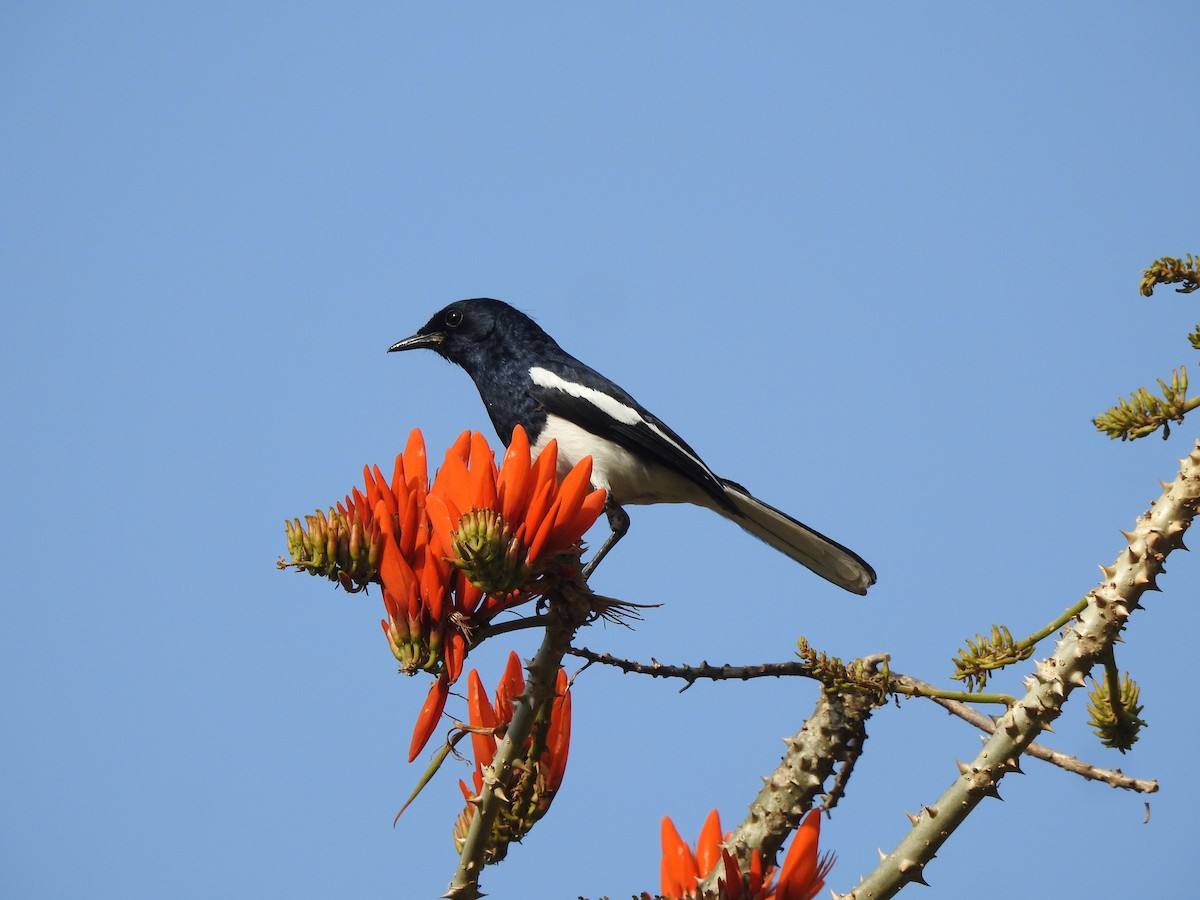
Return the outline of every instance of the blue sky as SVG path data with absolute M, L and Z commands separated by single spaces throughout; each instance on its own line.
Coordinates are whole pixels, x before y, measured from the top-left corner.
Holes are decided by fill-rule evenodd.
M 602 593 L 663 604 L 635 631 L 594 627 L 581 643 L 638 659 L 743 663 L 791 658 L 798 635 L 844 657 L 891 651 L 896 670 L 944 683 L 961 640 L 1002 621 L 1018 634 L 1035 630 L 1085 593 L 1196 434 L 1188 424 L 1165 442 L 1109 443 L 1088 421 L 1118 397 L 1193 358 L 1183 336 L 1200 317 L 1188 296 L 1138 297 L 1139 271 L 1160 255 L 1200 251 L 1194 195 L 1200 127 L 1187 111 L 1200 66 L 1175 37 L 1191 5 L 1068 4 L 1022 9 L 909 5 L 250 3 L 9 3 L 0 14 L 0 293 L 5 299 L 6 586 L 0 692 L 6 735 L 0 747 L 0 895 L 30 897 L 436 897 L 450 880 L 460 767 L 434 782 L 394 830 L 390 821 L 420 772 L 403 761 L 425 684 L 400 678 L 378 627 L 381 601 L 276 569 L 284 519 L 334 501 L 421 426 L 435 458 L 462 429 L 491 429 L 469 379 L 432 355 L 383 353 L 452 298 L 497 295 L 532 313 L 568 350 L 609 374 L 689 440 L 715 469 L 861 552 L 880 573 L 869 599 L 846 596 L 711 514 L 691 508 L 634 508 L 632 532 L 594 579 Z M 709 808 L 735 823 L 817 696 L 809 682 L 674 686 L 591 669 L 577 682 L 571 763 L 553 812 L 484 882 L 494 898 L 622 897 L 657 884 L 659 818 L 668 813 L 693 838 Z M 1146 825 L 1144 800 L 1030 762 L 953 837 L 927 872 L 925 897 L 1094 896 L 1173 896 L 1194 848 L 1194 717 L 1183 704 L 1199 568 L 1184 554 L 1134 621 L 1117 658 L 1140 679 L 1150 729 L 1128 757 L 1096 745 L 1078 694 L 1047 741 L 1060 750 L 1162 782 Z M 934 801 L 980 744 L 968 726 L 923 703 L 878 710 L 865 756 L 822 841 L 840 856 L 829 885 L 847 891 L 908 828 L 903 812 Z M 510 645 L 497 641 L 471 657 L 493 685 Z M 1016 692 L 1025 666 L 996 685 Z M 528 632 L 510 644 L 529 656 Z

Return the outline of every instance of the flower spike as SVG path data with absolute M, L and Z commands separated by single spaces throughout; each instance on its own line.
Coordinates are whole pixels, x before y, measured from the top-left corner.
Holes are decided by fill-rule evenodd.
M 534 459 L 526 432 L 517 427 L 499 468 L 487 442 L 480 433 L 464 431 L 445 454 L 443 465 L 431 482 L 428 473 L 426 447 L 420 430 L 413 430 L 402 453 L 395 457 L 389 481 L 379 466 L 364 466 L 362 491 L 356 487 L 327 514 L 322 512 L 285 523 L 291 562 L 279 565 L 326 576 L 350 590 L 361 590 L 370 584 L 381 585 L 386 616 L 381 623 L 391 649 L 405 675 L 427 670 L 438 679 L 416 725 L 412 753 L 419 753 L 435 727 L 449 689 L 462 673 L 465 659 L 480 629 L 502 612 L 542 595 L 559 583 L 579 577 L 583 536 L 603 511 L 605 492 L 590 490 L 591 459 L 585 458 L 558 483 L 557 446 L 553 442 Z
M 485 862 L 493 863 L 503 859 L 511 842 L 520 841 L 547 811 L 561 783 L 566 761 L 570 727 L 570 695 L 566 674 L 560 668 L 555 697 L 537 714 L 533 731 L 517 763 L 512 768 L 509 781 L 497 793 L 505 802 L 486 840 Z M 497 700 L 493 707 L 477 673 L 473 670 L 468 677 L 468 703 L 475 768 L 472 779 L 474 794 L 465 782 L 459 782 L 467 803 L 455 826 L 455 841 L 460 851 L 474 815 L 477 795 L 482 789 L 485 769 L 491 765 L 497 746 L 496 734 L 511 723 L 513 708 L 510 700 L 524 693 L 525 685 L 519 659 L 515 653 L 510 653 L 507 667 L 496 692 Z
M 824 879 L 833 864 L 833 855 L 818 856 L 817 847 L 820 826 L 819 811 L 813 810 L 805 818 L 780 870 L 778 884 L 773 884 L 776 873 L 775 867 L 764 867 L 758 850 L 752 850 L 745 873 L 734 855 L 724 846 L 718 814 L 714 809 L 706 819 L 694 853 L 680 837 L 669 817 L 662 819 L 661 895 L 672 900 L 695 897 L 701 881 L 717 873 L 718 897 L 725 900 L 812 900 L 824 885 Z

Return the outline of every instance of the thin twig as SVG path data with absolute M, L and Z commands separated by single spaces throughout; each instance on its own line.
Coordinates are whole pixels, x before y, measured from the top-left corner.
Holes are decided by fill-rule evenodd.
M 1153 793 L 1159 791 L 1158 781 L 1133 778 L 1117 770 L 1101 768 L 1084 762 L 1074 757 L 1057 751 L 1038 743 L 1030 743 L 1024 753 L 1090 780 L 1097 780 L 1116 788 L 1125 789 L 1143 793 Z M 949 712 L 990 735 L 995 733 L 995 720 L 964 703 L 956 700 L 932 697 L 933 702 L 943 707 Z M 893 673 L 894 679 L 920 689 L 933 687 L 914 678 Z
M 748 666 L 712 665 L 705 662 L 697 666 L 672 666 L 653 661 L 648 664 L 572 646 L 567 652 L 588 662 L 609 665 L 630 674 L 640 674 L 661 678 L 678 678 L 686 681 L 684 691 L 698 680 L 746 680 L 763 677 L 812 676 L 812 668 L 801 661 L 761 664 Z M 967 701 L 1016 702 L 1003 695 L 983 695 L 944 691 L 924 681 L 892 671 L 889 687 L 893 692 L 931 700 L 953 714 L 990 735 L 995 732 L 995 723 L 992 718 L 968 705 Z M 1159 787 L 1157 781 L 1134 778 L 1116 770 L 1095 766 L 1037 743 L 1032 743 L 1025 749 L 1027 754 L 1089 780 L 1096 780 L 1117 788 L 1144 793 L 1155 793 Z

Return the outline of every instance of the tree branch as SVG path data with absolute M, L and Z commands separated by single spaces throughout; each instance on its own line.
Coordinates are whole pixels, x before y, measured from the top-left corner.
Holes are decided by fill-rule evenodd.
M 724 846 L 737 855 L 744 871 L 748 870 L 751 853 L 756 848 L 767 862 L 773 860 L 786 839 L 798 825 L 804 813 L 812 808 L 827 778 L 838 774 L 828 796 L 827 807 L 832 807 L 844 786 L 839 772 L 853 767 L 866 739 L 865 725 L 874 708 L 874 698 L 858 692 L 836 693 L 823 690 L 812 714 L 797 734 L 786 740 L 787 750 L 777 769 L 764 780 L 764 786 L 751 804 L 746 818 L 732 832 Z M 724 873 L 719 865 L 700 886 L 698 897 L 718 897 L 716 879 Z
M 1097 767 L 1038 743 L 1031 743 L 1026 747 L 1025 754 L 1044 761 L 1089 780 L 1101 781 L 1113 787 L 1144 793 L 1154 793 L 1160 788 L 1157 781 L 1132 778 L 1119 771 Z M 947 699 L 922 693 L 951 713 L 988 734 L 994 734 L 996 727 L 995 720 L 965 703 L 952 699 Z M 915 689 L 937 691 L 934 687 L 911 677 L 893 673 L 894 680 L 910 685 Z
M 490 766 L 485 769 L 478 807 L 466 835 L 458 867 L 444 897 L 450 900 L 477 900 L 482 897 L 478 884 L 483 865 L 488 837 L 505 800 L 499 786 L 507 783 L 513 766 L 535 723 L 536 711 L 553 696 L 559 668 L 575 632 L 591 615 L 591 607 L 586 586 L 567 584 L 549 596 L 549 610 L 543 618 L 546 630 L 542 643 L 529 665 L 525 691 L 513 700 L 513 716 L 504 738 L 499 743 Z
M 1128 544 L 1111 567 L 1103 567 L 1105 580 L 1089 593 L 1087 606 L 1076 621 L 1065 628 L 1052 656 L 1041 662 L 1028 680 L 1028 693 L 996 722 L 996 729 L 972 763 L 959 763 L 960 774 L 933 806 L 923 807 L 910 832 L 888 856 L 842 900 L 886 900 L 910 882 L 924 882 L 923 869 L 954 831 L 986 796 L 998 796 L 997 785 L 1006 773 L 1019 770 L 1016 762 L 1036 736 L 1058 716 L 1070 692 L 1085 684 L 1085 678 L 1116 639 L 1146 591 L 1157 590 L 1156 580 L 1163 570 L 1163 561 L 1171 551 L 1182 547 L 1182 537 L 1200 506 L 1200 444 L 1181 463 L 1180 473 L 1127 536 Z
M 724 665 L 714 666 L 704 662 L 697 666 L 672 666 L 653 661 L 647 664 L 581 648 L 571 647 L 567 653 L 594 663 L 612 666 L 630 674 L 641 674 L 659 678 L 678 678 L 688 682 L 682 690 L 687 690 L 698 680 L 749 680 L 755 678 L 797 676 L 815 677 L 811 666 L 802 661 L 741 666 Z M 888 691 L 930 700 L 954 715 L 990 735 L 995 732 L 995 720 L 970 706 L 969 702 L 1000 702 L 1010 706 L 1016 699 L 1000 695 L 990 695 L 945 691 L 919 679 L 891 671 Z M 1029 743 L 1024 753 L 1090 780 L 1097 780 L 1116 788 L 1154 794 L 1159 788 L 1158 781 L 1133 778 L 1120 771 L 1095 766 L 1038 743 Z

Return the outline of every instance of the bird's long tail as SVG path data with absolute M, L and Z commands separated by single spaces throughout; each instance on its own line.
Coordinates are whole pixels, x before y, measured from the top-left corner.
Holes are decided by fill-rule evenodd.
M 754 497 L 741 486 L 733 482 L 722 480 L 726 495 L 733 508 L 718 510 L 747 531 L 808 568 L 818 575 L 850 592 L 863 595 L 877 578 L 871 566 L 854 552 Z

